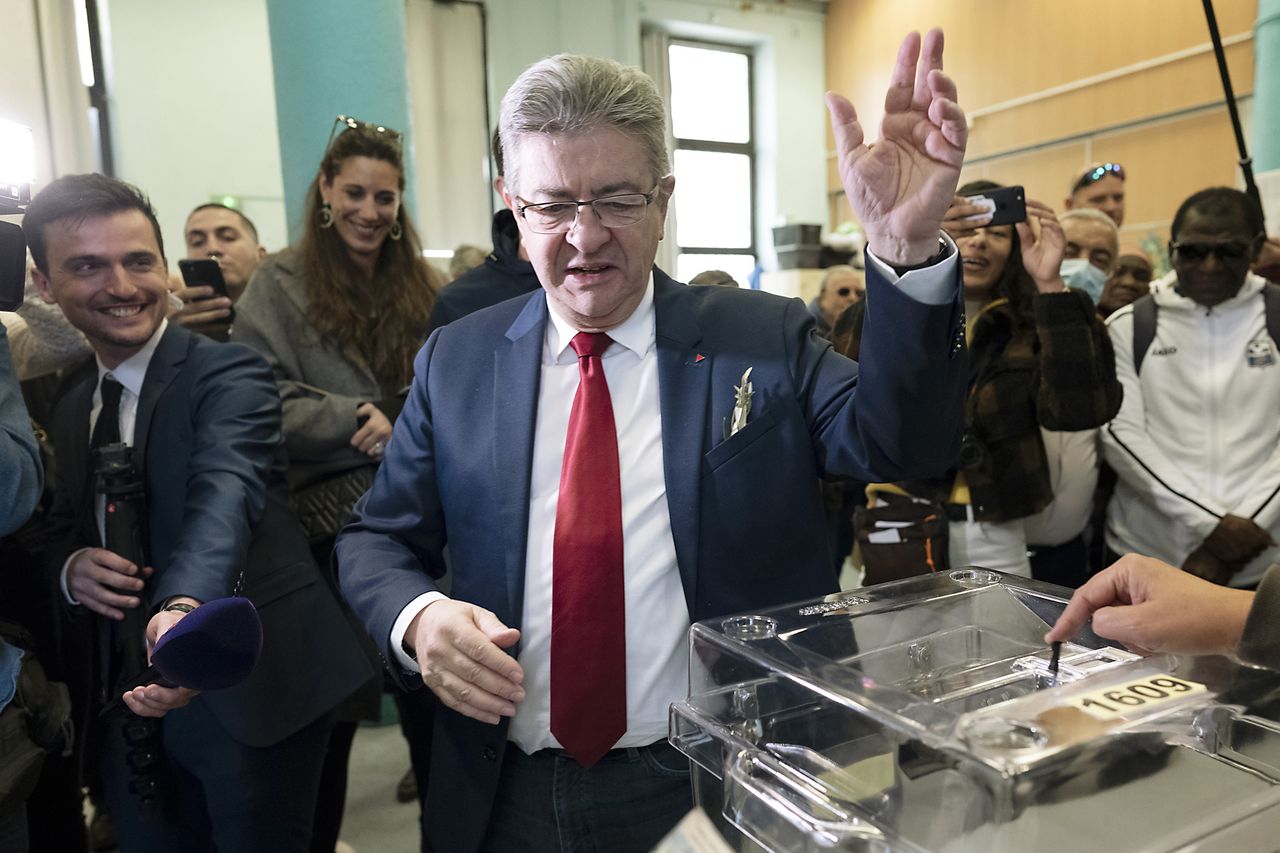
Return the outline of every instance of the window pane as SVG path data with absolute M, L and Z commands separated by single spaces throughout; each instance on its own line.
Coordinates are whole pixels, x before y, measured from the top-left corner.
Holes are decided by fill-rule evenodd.
M 669 51 L 673 133 L 679 138 L 738 143 L 750 142 L 749 58 L 744 54 L 671 44 Z
M 688 282 L 699 273 L 708 270 L 721 270 L 730 274 L 742 289 L 749 288 L 749 277 L 756 264 L 756 258 L 751 255 L 681 254 L 677 258 L 677 262 L 675 278 L 679 281 Z
M 677 230 L 676 239 L 678 245 L 711 248 L 748 248 L 752 246 L 751 219 L 752 203 L 750 158 L 746 155 L 712 152 L 677 150 L 675 154 L 676 190 L 674 194 Z

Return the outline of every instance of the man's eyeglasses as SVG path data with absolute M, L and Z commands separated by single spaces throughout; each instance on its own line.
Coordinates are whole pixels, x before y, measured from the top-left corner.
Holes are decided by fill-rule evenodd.
M 1222 243 L 1214 243 L 1172 242 L 1169 247 L 1177 262 L 1194 263 L 1199 263 L 1212 254 L 1222 263 L 1237 263 L 1248 258 L 1251 242 L 1237 241 L 1230 241 Z
M 656 197 L 659 186 L 647 193 L 625 193 L 588 200 L 562 201 L 531 204 L 517 204 L 517 211 L 535 233 L 558 234 L 568 232 L 576 222 L 582 206 L 590 206 L 602 225 L 609 228 L 625 227 L 636 224 L 644 217 L 647 207 Z
M 350 116 L 340 114 L 336 116 L 325 149 L 327 153 L 335 137 L 339 132 L 339 128 L 343 128 L 342 133 L 347 129 L 363 129 L 372 133 L 385 135 L 388 140 L 398 146 L 401 145 L 403 134 L 396 130 L 372 123 L 363 121 Z
M 1097 182 L 1109 173 L 1114 175 L 1121 180 L 1125 180 L 1125 173 L 1123 167 L 1117 163 L 1107 162 L 1089 170 L 1080 177 L 1072 188 L 1072 194 Z

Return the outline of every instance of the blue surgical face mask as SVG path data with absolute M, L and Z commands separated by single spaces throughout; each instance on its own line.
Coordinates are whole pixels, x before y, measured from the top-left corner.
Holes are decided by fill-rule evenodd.
M 1063 260 L 1059 273 L 1068 287 L 1085 291 L 1096 306 L 1100 298 L 1106 281 L 1106 274 L 1085 258 L 1073 258 Z

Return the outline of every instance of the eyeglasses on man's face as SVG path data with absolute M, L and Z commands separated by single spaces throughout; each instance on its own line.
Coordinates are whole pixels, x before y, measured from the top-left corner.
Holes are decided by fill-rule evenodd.
M 582 207 L 589 205 L 603 227 L 611 228 L 626 227 L 640 222 L 644 217 L 648 206 L 656 197 L 660 187 L 655 186 L 649 193 L 623 193 L 587 200 L 561 201 L 531 204 L 517 204 L 517 211 L 535 233 L 558 234 L 568 232 L 577 221 Z
M 1252 242 L 1235 240 L 1221 243 L 1175 242 L 1170 243 L 1170 251 L 1176 262 L 1193 264 L 1202 262 L 1212 253 L 1221 264 L 1236 264 L 1248 259 Z
M 1099 181 L 1108 174 L 1113 174 L 1122 181 L 1126 178 L 1123 167 L 1117 163 L 1108 162 L 1100 165 L 1086 172 L 1078 179 L 1071 192 L 1075 193 Z
M 385 135 L 387 139 L 397 145 L 401 144 L 403 134 L 396 130 L 380 125 L 368 122 L 349 116 L 340 114 L 335 117 L 326 147 L 326 152 L 341 128 L 343 133 L 347 129 L 362 129 L 376 134 Z

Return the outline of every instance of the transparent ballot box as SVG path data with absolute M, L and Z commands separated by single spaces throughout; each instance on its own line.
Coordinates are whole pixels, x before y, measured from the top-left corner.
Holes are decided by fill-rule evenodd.
M 1280 675 L 1218 656 L 1140 655 L 1111 645 L 1086 628 L 1063 647 L 1056 677 L 1042 636 L 1064 608 L 1070 590 L 985 570 L 965 569 L 874 586 L 812 602 L 697 623 L 691 630 L 691 696 L 671 708 L 670 741 L 691 760 L 696 798 L 735 849 L 790 851 L 1156 851 L 1189 850 L 1270 851 L 1280 848 Z

